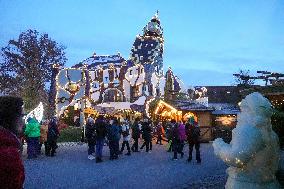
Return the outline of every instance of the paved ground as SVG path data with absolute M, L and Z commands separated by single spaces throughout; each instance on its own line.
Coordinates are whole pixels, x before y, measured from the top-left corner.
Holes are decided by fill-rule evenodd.
M 112 161 L 108 160 L 108 146 L 104 147 L 104 162 L 99 164 L 87 159 L 87 148 L 86 144 L 81 145 L 75 144 L 60 144 L 57 154 L 54 158 L 42 156 L 34 160 L 25 160 L 26 178 L 25 189 L 36 188 L 44 189 L 51 188 L 70 188 L 90 189 L 92 188 L 101 189 L 99 188 L 108 189 L 114 188 L 119 189 L 141 189 L 155 189 L 160 188 L 164 189 L 171 188 L 224 188 L 226 177 L 225 173 L 226 165 L 220 160 L 215 157 L 211 143 L 201 145 L 202 164 L 190 163 L 186 162 L 187 154 L 184 159 L 176 161 L 171 161 L 172 154 L 164 151 L 166 146 L 154 145 L 152 153 L 141 152 L 139 153 L 133 153 L 130 157 L 122 155 L 119 160 Z M 188 146 L 185 147 L 186 155 Z

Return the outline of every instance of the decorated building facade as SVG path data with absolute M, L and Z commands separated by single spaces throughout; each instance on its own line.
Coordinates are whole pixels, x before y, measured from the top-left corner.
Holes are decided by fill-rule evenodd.
M 62 68 L 54 65 L 53 76 L 53 80 L 51 84 L 50 103 L 57 116 L 63 115 L 70 105 L 76 108 L 81 108 L 83 102 L 85 107 L 91 107 L 95 109 L 101 109 L 101 107 L 107 107 L 117 109 L 130 109 L 145 112 L 148 103 L 154 98 L 164 96 L 166 78 L 169 74 L 164 75 L 163 68 L 163 60 L 164 42 L 163 31 L 157 12 L 143 29 L 142 35 L 137 35 L 134 42 L 128 59 L 123 58 L 119 53 L 115 55 L 97 55 L 95 52 L 92 56 L 69 68 Z M 172 82 L 175 83 L 175 88 L 180 88 L 180 82 L 174 75 Z

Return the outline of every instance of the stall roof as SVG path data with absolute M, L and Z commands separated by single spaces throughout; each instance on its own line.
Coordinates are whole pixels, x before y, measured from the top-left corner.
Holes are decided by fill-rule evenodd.
M 236 109 L 225 109 L 221 110 L 216 110 L 211 113 L 214 115 L 236 115 L 240 113 L 240 110 Z
M 200 104 L 196 103 L 188 102 L 190 101 L 185 102 L 179 101 L 175 106 L 178 110 L 189 111 L 213 111 L 214 109 L 215 108 L 205 106 L 205 105 Z

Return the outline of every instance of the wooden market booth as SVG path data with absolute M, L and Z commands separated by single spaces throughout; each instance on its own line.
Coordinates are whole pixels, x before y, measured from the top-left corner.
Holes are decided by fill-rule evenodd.
M 183 120 L 182 119 L 182 112 L 177 110 L 177 109 L 165 102 L 161 100 L 160 100 L 155 110 L 154 115 L 154 119 L 157 120 L 164 121 L 168 120 L 169 121 L 173 119 L 177 121 Z
M 180 103 L 182 102 L 176 103 L 175 107 L 161 100 L 158 104 L 155 110 L 154 115 L 154 119 L 164 121 L 174 119 L 177 121 L 181 121 L 185 122 L 187 121 L 189 117 L 194 117 L 195 121 L 197 121 L 201 131 L 201 139 L 203 142 L 207 142 L 212 140 L 213 138 L 212 131 L 213 125 L 212 112 L 214 109 L 203 105 L 194 103 L 186 102 Z

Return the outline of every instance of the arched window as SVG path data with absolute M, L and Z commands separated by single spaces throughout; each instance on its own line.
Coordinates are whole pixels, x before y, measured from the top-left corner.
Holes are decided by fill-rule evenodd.
M 103 96 L 103 102 L 119 102 L 123 101 L 123 97 L 122 92 L 117 89 L 113 89 L 115 88 L 106 90 Z

